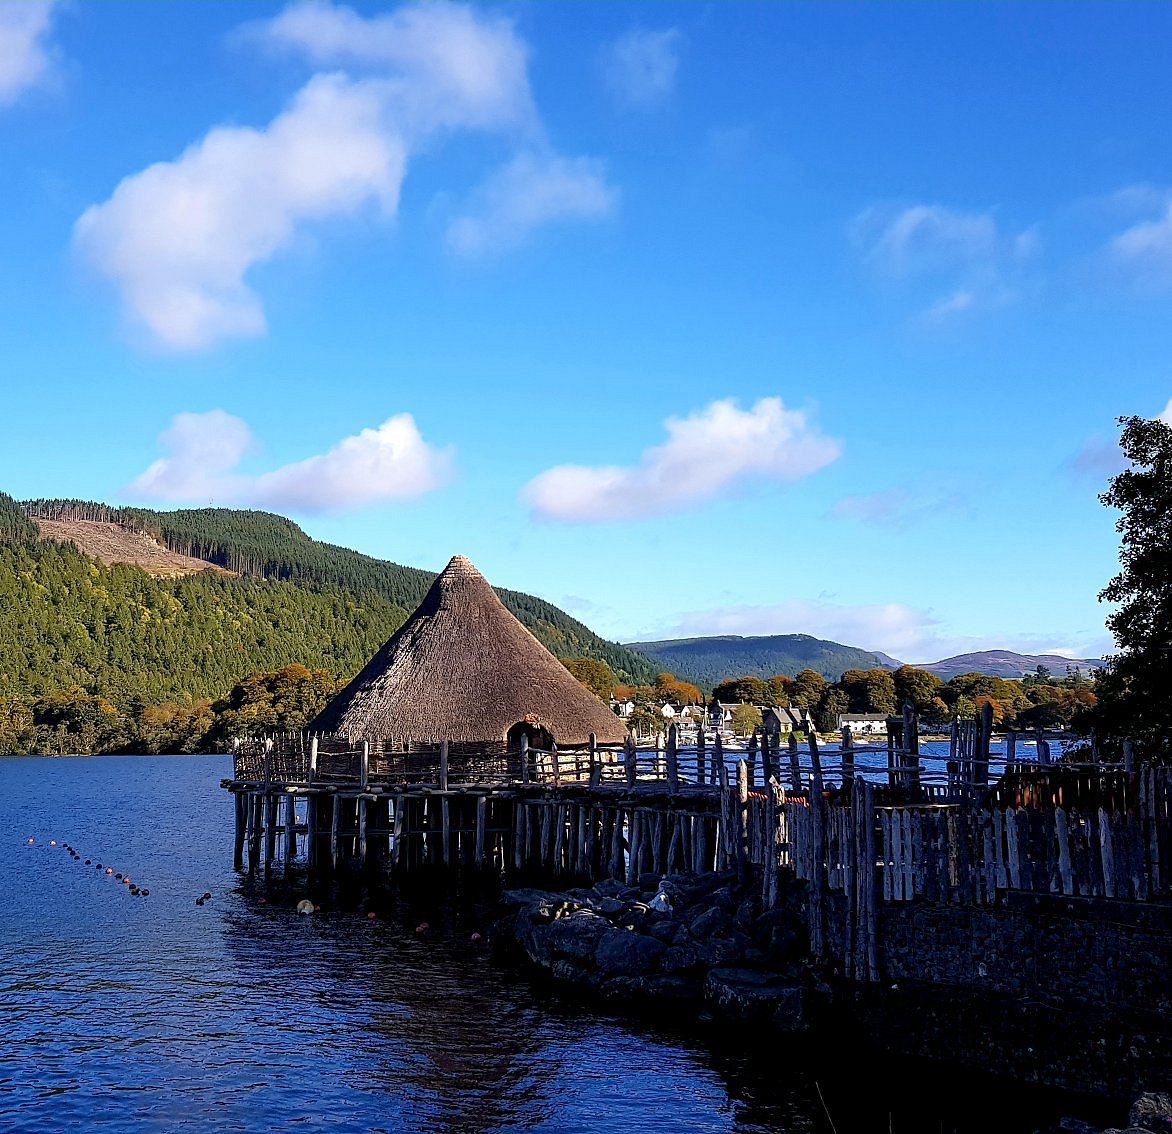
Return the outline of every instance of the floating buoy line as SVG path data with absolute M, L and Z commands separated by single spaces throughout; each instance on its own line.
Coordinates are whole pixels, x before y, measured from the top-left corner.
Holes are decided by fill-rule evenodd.
M 112 876 L 114 880 L 127 887 L 127 892 L 133 897 L 150 897 L 150 892 L 149 888 L 142 887 L 132 881 L 130 875 L 106 866 L 89 858 L 82 859 L 82 855 L 66 841 L 51 840 L 47 843 L 51 847 L 60 847 L 65 850 L 73 861 L 89 866 L 93 866 L 96 872 L 103 877 Z M 30 836 L 25 841 L 25 846 L 33 846 L 36 842 L 35 837 Z

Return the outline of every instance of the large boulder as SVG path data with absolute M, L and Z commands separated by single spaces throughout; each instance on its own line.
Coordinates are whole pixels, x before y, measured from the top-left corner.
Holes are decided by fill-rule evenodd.
M 1137 1127 L 1155 1134 L 1172 1134 L 1172 1095 L 1160 1092 L 1149 1092 L 1140 1096 L 1132 1106 L 1129 1113 L 1129 1123 L 1131 1127 Z
M 559 918 L 547 926 L 546 940 L 549 948 L 554 956 L 581 962 L 592 957 L 604 933 L 610 929 L 609 922 L 603 917 L 585 912 L 579 912 L 567 917 Z
M 720 968 L 709 971 L 704 988 L 704 999 L 722 1013 L 742 1019 L 756 1021 L 770 1021 L 785 1030 L 802 1030 L 805 1026 L 804 990 L 801 984 L 780 978 L 773 974 L 734 968 Z
M 652 937 L 642 935 L 630 930 L 607 928 L 601 937 L 594 953 L 594 962 L 598 972 L 608 977 L 627 976 L 643 976 L 653 971 L 666 948 L 663 943 Z

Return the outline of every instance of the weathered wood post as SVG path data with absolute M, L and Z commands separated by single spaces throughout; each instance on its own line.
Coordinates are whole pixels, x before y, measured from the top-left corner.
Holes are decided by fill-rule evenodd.
M 905 701 L 903 708 L 903 736 L 907 767 L 909 768 L 908 786 L 911 798 L 918 801 L 921 797 L 921 769 L 918 722 L 918 716 L 910 699 Z
M 287 872 L 296 858 L 297 837 L 296 832 L 296 796 L 290 791 L 285 798 L 285 835 L 284 864 Z
M 598 787 L 600 783 L 602 770 L 598 750 L 596 733 L 590 732 L 589 737 L 589 785 L 592 789 Z
M 315 734 L 311 737 L 310 744 L 310 749 L 307 773 L 307 784 L 312 785 L 316 778 L 317 774 L 319 751 L 319 736 Z
M 1037 732 L 1036 749 L 1039 764 L 1048 766 L 1051 762 L 1051 751 L 1049 742 L 1045 740 L 1043 731 L 1040 728 Z
M 550 759 L 553 782 L 556 785 L 560 783 L 560 778 L 559 757 L 556 742 L 551 740 Z
M 264 819 L 265 829 L 264 852 L 264 867 L 266 875 L 270 872 L 275 855 L 276 843 L 276 823 L 275 819 L 276 803 L 276 798 L 271 789 L 267 789 L 264 796 Z
M 666 774 L 668 790 L 672 796 L 679 793 L 678 747 L 678 732 L 677 725 L 673 722 L 669 727 L 667 736 L 665 757 L 666 761 Z
M 1005 763 L 1007 772 L 1012 770 L 1016 763 L 1016 753 L 1017 733 L 1013 730 L 1008 730 L 1006 734 L 1006 746 Z
M 628 733 L 624 741 L 624 770 L 627 787 L 633 787 L 636 782 L 637 770 L 636 763 L 637 757 L 636 742 L 634 736 Z
M 756 778 L 756 769 L 758 749 L 758 731 L 755 727 L 750 735 L 747 746 L 747 757 L 746 761 L 747 765 L 748 778 L 750 786 L 754 786 Z
M 368 784 L 369 770 L 370 745 L 368 740 L 363 740 L 361 745 L 359 769 L 359 786 L 361 790 L 365 791 Z
M 475 864 L 478 868 L 485 866 L 485 851 L 487 820 L 487 807 L 488 799 L 486 795 L 481 794 L 476 797 L 476 817 L 475 850 L 474 854 Z
M 796 733 L 792 726 L 787 737 L 787 743 L 790 777 L 790 791 L 795 793 L 802 791 L 802 785 L 799 748 Z
M 357 842 L 356 849 L 359 862 L 364 869 L 367 865 L 367 837 L 366 833 L 367 817 L 367 800 L 365 796 L 360 796 L 357 801 Z
M 737 811 L 739 834 L 737 849 L 737 871 L 738 881 L 742 884 L 747 880 L 749 861 L 749 811 L 748 807 L 749 791 L 749 770 L 746 760 L 739 760 L 737 766 L 738 807 Z
M 841 742 L 840 746 L 843 786 L 849 788 L 855 777 L 854 748 L 853 735 L 849 723 L 844 723 L 841 732 Z
M 812 770 L 812 774 L 816 774 L 821 780 L 822 770 L 819 741 L 817 734 L 812 727 L 807 734 L 808 746 L 811 760 Z
M 445 740 L 440 743 L 439 762 L 439 788 L 441 792 L 448 792 L 449 770 L 449 748 L 448 741 Z
M 1125 772 L 1131 773 L 1136 770 L 1136 764 L 1133 743 L 1130 738 L 1125 738 L 1122 743 L 1123 765 Z
M 331 817 L 330 842 L 331 868 L 336 871 L 338 863 L 339 847 L 339 835 L 341 812 L 341 799 L 336 793 L 331 796 Z
M 700 785 L 706 784 L 707 780 L 706 757 L 706 738 L 704 721 L 702 717 L 697 726 L 697 765 L 696 782 Z
M 234 869 L 239 870 L 243 868 L 247 821 L 247 813 L 248 795 L 242 791 L 236 791 L 234 795 L 235 811 L 235 832 L 233 862 Z
M 521 781 L 525 784 L 529 784 L 530 778 L 529 740 L 527 735 L 522 733 L 520 740 L 520 761 Z
M 887 766 L 888 770 L 888 786 L 894 788 L 898 781 L 896 731 L 900 726 L 893 719 L 888 718 L 886 725 Z
M 762 761 L 763 783 L 767 786 L 775 774 L 774 757 L 776 750 L 776 735 L 772 729 L 763 727 L 761 731 L 761 745 Z
M 724 761 L 723 744 L 721 735 L 719 729 L 715 732 L 712 768 L 712 781 L 715 785 L 721 783 L 721 774 L 725 767 Z

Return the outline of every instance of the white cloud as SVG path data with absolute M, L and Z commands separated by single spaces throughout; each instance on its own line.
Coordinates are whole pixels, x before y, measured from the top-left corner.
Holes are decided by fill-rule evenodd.
M 265 130 L 236 127 L 216 128 L 174 162 L 159 163 L 123 180 L 106 203 L 89 208 L 76 223 L 75 241 L 87 260 L 119 286 L 128 307 L 164 346 L 181 349 L 201 348 L 223 337 L 257 335 L 266 329 L 260 300 L 245 284 L 246 271 L 289 245 L 300 222 L 354 212 L 372 201 L 389 213 L 395 210 L 407 156 L 402 141 L 381 127 L 382 93 L 379 83 L 333 75 L 315 77 Z
M 886 205 L 872 206 L 856 216 L 849 227 L 850 235 L 865 261 L 882 276 L 908 289 L 926 288 L 937 293 L 924 308 L 921 315 L 926 322 L 939 323 L 972 311 L 1001 307 L 1018 299 L 1024 288 L 1026 267 L 1037 257 L 1042 243 L 1032 228 L 1016 233 L 1005 233 L 991 212 L 954 210 L 938 204 L 919 204 L 906 207 Z
M 679 52 L 683 37 L 677 28 L 656 31 L 632 30 L 607 47 L 602 58 L 604 76 L 608 87 L 618 101 L 629 106 L 649 107 L 664 101 L 673 91 L 679 67 Z
M 521 497 L 537 519 L 573 522 L 591 522 L 644 518 L 673 511 L 714 498 L 750 480 L 798 481 L 838 458 L 842 444 L 821 434 L 802 411 L 787 410 L 779 397 L 763 398 L 748 410 L 740 410 L 733 400 L 719 400 L 686 418 L 666 420 L 667 442 L 646 450 L 635 467 L 558 466 L 541 473 L 522 489 Z
M 47 42 L 57 0 L 0 0 L 0 106 L 12 104 L 26 91 L 44 82 L 50 74 L 52 63 L 51 53 Z
M 526 48 L 507 19 L 454 3 L 412 3 L 385 15 L 365 19 L 347 8 L 320 3 L 292 5 L 272 20 L 249 25 L 245 40 L 305 57 L 310 64 L 356 69 L 317 74 L 266 127 L 219 126 L 173 161 L 160 162 L 122 180 L 108 201 L 88 208 L 75 226 L 75 245 L 94 270 L 116 284 L 128 312 L 164 348 L 197 350 L 224 338 L 263 335 L 267 325 L 259 296 L 247 285 L 248 270 L 288 248 L 309 224 L 375 207 L 385 216 L 394 216 L 410 157 L 452 131 L 493 131 L 518 138 L 531 150 L 544 148 L 529 86 Z M 600 216 L 614 201 L 591 163 L 528 153 L 487 186 L 479 215 L 468 218 L 467 243 L 505 245 L 551 219 Z
M 1144 281 L 1161 285 L 1172 283 L 1172 194 L 1164 193 L 1158 207 L 1160 214 L 1154 219 L 1148 219 L 1135 223 L 1111 241 L 1109 248 L 1116 261 L 1139 273 Z
M 444 486 L 452 474 L 452 450 L 434 448 L 424 441 L 410 413 L 392 416 L 376 429 L 365 429 L 323 453 L 255 476 L 234 472 L 245 455 L 256 448 L 247 423 L 218 409 L 207 413 L 179 413 L 159 440 L 168 455 L 154 462 L 123 491 L 135 499 L 247 505 L 303 512 L 335 511 L 369 504 L 410 499 Z
M 452 250 L 464 255 L 476 255 L 520 244 L 535 228 L 557 220 L 598 218 L 612 214 L 619 194 L 606 183 L 600 164 L 589 159 L 568 159 L 549 154 L 522 153 L 495 174 L 473 195 L 466 212 L 452 220 L 447 231 L 447 243 Z
M 1101 632 L 1068 634 L 990 633 L 980 636 L 941 633 L 941 621 L 930 611 L 899 603 L 851 605 L 819 601 L 796 600 L 774 605 L 727 607 L 685 614 L 669 632 L 659 631 L 654 637 L 681 637 L 723 634 L 760 635 L 801 633 L 870 650 L 882 651 L 904 662 L 926 663 L 977 650 L 1006 649 L 1029 653 L 1054 653 L 1083 658 L 1100 656 L 1110 642 Z
M 832 517 L 852 520 L 877 526 L 903 528 L 944 515 L 954 515 L 968 510 L 968 502 L 960 493 L 914 492 L 904 487 L 894 487 L 875 493 L 845 497 L 836 502 L 829 512 Z

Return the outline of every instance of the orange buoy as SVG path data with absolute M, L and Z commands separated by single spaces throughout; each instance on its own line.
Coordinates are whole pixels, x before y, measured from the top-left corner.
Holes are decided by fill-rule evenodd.
M 130 884 L 131 880 L 127 875 L 122 878 L 122 884 Z
M 51 846 L 56 846 L 57 844 L 55 840 L 51 840 L 50 843 Z
M 373 912 L 368 912 L 367 917 L 368 920 L 372 920 L 376 919 L 376 914 Z
M 106 875 L 110 875 L 114 874 L 114 872 L 112 868 L 107 868 L 106 867 L 105 872 Z
M 33 840 L 35 839 L 31 837 L 27 839 L 27 844 L 25 845 L 33 845 L 35 840 Z

